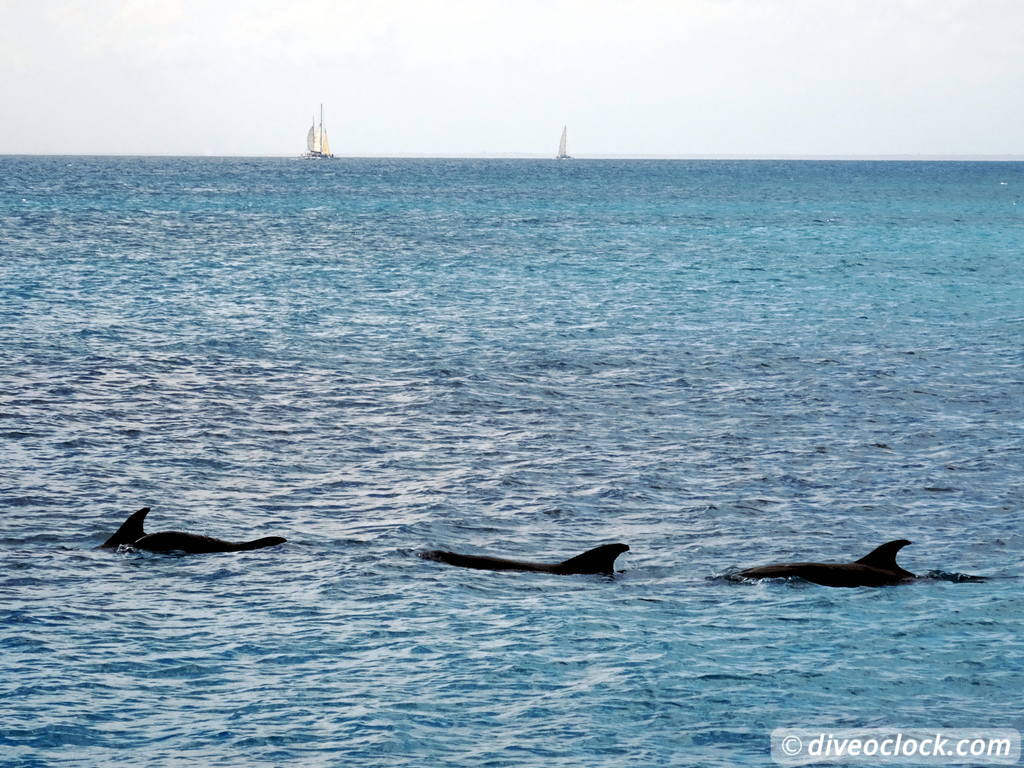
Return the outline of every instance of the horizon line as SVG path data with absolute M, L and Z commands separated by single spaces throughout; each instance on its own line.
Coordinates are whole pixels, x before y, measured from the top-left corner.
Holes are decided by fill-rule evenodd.
M 870 153 L 863 154 L 849 153 L 815 154 L 787 153 L 719 153 L 651 154 L 593 153 L 573 156 L 569 160 L 752 160 L 833 161 L 905 161 L 936 162 L 940 161 L 1009 162 L 1024 162 L 1024 154 L 995 154 Z M 162 158 L 307 159 L 295 154 L 220 154 L 198 153 L 0 153 L 0 157 L 117 157 Z M 551 154 L 511 152 L 449 153 L 411 153 L 398 153 L 335 155 L 333 160 L 359 159 L 491 159 L 556 160 Z

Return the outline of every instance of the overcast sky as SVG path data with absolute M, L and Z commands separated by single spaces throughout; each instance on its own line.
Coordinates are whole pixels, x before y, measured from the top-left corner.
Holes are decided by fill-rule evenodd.
M 290 155 L 301 154 L 312 115 L 322 101 L 333 152 L 340 155 L 554 154 L 563 123 L 569 126 L 569 151 L 575 155 L 865 155 L 1024 154 L 1024 0 L 511 0 L 445 0 L 414 2 L 399 0 L 0 0 L 0 153 Z

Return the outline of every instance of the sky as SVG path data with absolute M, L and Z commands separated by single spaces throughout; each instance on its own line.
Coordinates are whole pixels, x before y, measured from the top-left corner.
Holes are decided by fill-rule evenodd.
M 733 156 L 1024 155 L 1024 0 L 447 0 L 72 0 L 0 0 L 0 154 L 297 155 L 305 150 L 305 135 L 322 102 L 333 153 L 344 156 L 554 155 L 563 124 L 568 126 L 569 152 L 576 156 Z

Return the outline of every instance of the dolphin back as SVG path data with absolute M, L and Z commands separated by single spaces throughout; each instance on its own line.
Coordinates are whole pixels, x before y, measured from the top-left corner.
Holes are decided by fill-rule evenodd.
M 134 548 L 154 552 L 171 552 L 178 551 L 192 554 L 245 551 L 259 549 L 284 543 L 286 539 L 279 537 L 267 537 L 247 542 L 232 542 L 201 535 L 177 531 L 164 531 L 147 535 L 134 542 Z
M 864 557 L 852 563 L 822 563 L 808 562 L 775 564 L 747 569 L 734 574 L 735 579 L 755 579 L 797 577 L 820 585 L 832 587 L 876 587 L 897 584 L 917 577 L 898 566 L 895 559 L 898 551 L 912 542 L 902 539 L 888 542 L 880 546 Z
M 247 551 L 265 548 L 275 546 L 286 543 L 287 539 L 282 537 L 273 536 L 269 537 L 265 537 L 246 542 L 238 542 L 235 549 L 230 551 Z
M 564 574 L 612 573 L 614 561 L 618 555 L 630 548 L 624 544 L 610 544 L 598 547 L 577 556 L 556 564 L 535 563 L 484 556 L 467 555 L 446 551 L 437 550 L 427 551 L 420 554 L 422 558 L 461 567 L 486 570 L 507 570 L 541 572 Z
M 548 571 L 552 566 L 485 556 L 467 555 L 453 552 L 438 550 L 434 550 L 421 553 L 421 558 L 436 561 L 460 567 L 485 570 Z

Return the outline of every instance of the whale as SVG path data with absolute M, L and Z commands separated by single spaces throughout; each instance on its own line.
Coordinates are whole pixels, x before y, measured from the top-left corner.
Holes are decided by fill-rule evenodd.
M 487 556 L 461 554 L 447 551 L 433 550 L 420 553 L 422 558 L 461 567 L 481 570 L 541 572 L 559 574 L 613 574 L 614 561 L 622 553 L 629 550 L 629 546 L 621 543 L 614 543 L 600 546 L 563 561 L 551 564 L 521 561 Z
M 832 587 L 877 587 L 895 585 L 915 580 L 917 576 L 896 564 L 896 555 L 902 548 L 911 544 L 910 540 L 900 539 L 883 544 L 855 562 L 847 563 L 832 563 L 804 562 L 773 564 L 746 569 L 730 575 L 730 580 L 751 580 L 773 578 L 797 577 L 820 585 Z
M 283 537 L 266 537 L 248 541 L 228 541 L 202 535 L 178 531 L 164 531 L 147 534 L 144 530 L 144 521 L 150 511 L 150 507 L 144 507 L 131 514 L 112 536 L 97 548 L 104 549 L 115 549 L 122 545 L 126 545 L 136 549 L 159 553 L 182 552 L 189 554 L 248 551 L 279 545 L 287 541 Z

